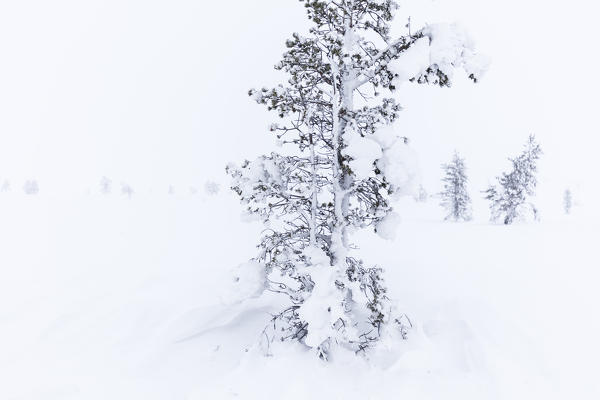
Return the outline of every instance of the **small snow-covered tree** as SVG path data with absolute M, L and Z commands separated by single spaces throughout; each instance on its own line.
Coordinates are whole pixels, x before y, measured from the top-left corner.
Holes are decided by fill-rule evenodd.
M 467 182 L 466 169 L 464 161 L 456 151 L 450 163 L 441 165 L 446 175 L 441 179 L 444 183 L 444 190 L 440 193 L 441 199 L 441 205 L 445 208 L 448 213 L 444 220 L 469 221 L 472 217 L 471 200 L 467 190 Z
M 211 196 L 214 196 L 218 194 L 220 190 L 220 185 L 217 183 L 213 181 L 206 181 L 204 187 L 204 189 L 205 193 Z
M 566 189 L 564 192 L 563 199 L 563 204 L 564 210 L 567 215 L 571 213 L 572 205 L 573 205 L 572 194 L 570 189 Z
M 134 191 L 131 185 L 130 185 L 126 183 L 122 183 L 121 186 L 121 194 L 127 196 L 130 200 L 133 195 Z
M 401 109 L 394 98 L 381 96 L 393 92 L 404 82 L 426 83 L 444 87 L 451 86 L 454 70 L 463 69 L 471 80 L 478 81 L 486 63 L 474 50 L 472 41 L 457 26 L 446 24 L 430 25 L 397 38 L 392 37 L 390 24 L 397 6 L 393 0 L 301 0 L 313 25 L 306 37 L 295 32 L 286 43 L 287 50 L 275 68 L 287 74 L 286 85 L 249 91 L 251 98 L 276 113 L 280 120 L 269 127 L 286 151 L 262 156 L 237 166 L 229 165 L 227 170 L 233 179 L 232 189 L 238 194 L 247 211 L 261 218 L 267 228 L 260 239 L 260 253 L 252 263 L 263 265 L 265 270 L 265 289 L 284 295 L 288 303 L 274 318 L 265 333 L 266 342 L 296 340 L 314 349 L 321 358 L 328 359 L 334 348 L 343 348 L 358 352 L 364 351 L 376 343 L 389 326 L 395 326 L 405 335 L 402 319 L 393 313 L 380 267 L 368 265 L 360 259 L 351 243 L 350 234 L 357 229 L 371 227 L 383 237 L 393 238 L 393 226 L 399 219 L 392 209 L 391 201 L 395 195 L 415 194 L 415 161 L 406 139 L 391 128 Z
M 0 191 L 2 192 L 6 192 L 10 191 L 10 182 L 8 180 L 4 180 L 1 186 L 0 187 Z
M 498 185 L 491 185 L 485 192 L 485 199 L 490 201 L 491 220 L 495 222 L 501 220 L 505 224 L 511 224 L 516 220 L 529 218 L 538 219 L 538 212 L 536 207 L 528 199 L 535 194 L 535 190 L 537 183 L 536 172 L 537 174 L 537 162 L 542 153 L 541 148 L 535 139 L 534 135 L 530 135 L 524 150 L 517 158 L 510 159 L 513 169 L 508 173 L 504 173 L 499 177 L 497 177 Z
M 100 181 L 100 192 L 103 194 L 110 194 L 112 189 L 112 181 L 108 178 L 105 176 L 103 176 Z
M 28 195 L 34 195 L 38 194 L 39 190 L 39 186 L 37 181 L 35 180 L 27 180 L 24 184 L 23 189 L 25 194 Z
M 415 196 L 415 200 L 422 203 L 427 202 L 429 196 L 427 191 L 424 187 L 423 185 L 419 185 L 418 191 L 416 195 Z

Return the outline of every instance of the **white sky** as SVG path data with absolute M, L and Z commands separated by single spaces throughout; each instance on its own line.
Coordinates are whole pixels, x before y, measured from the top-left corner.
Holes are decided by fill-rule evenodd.
M 295 0 L 226 1 L 170 0 L 120 0 L 86 1 L 0 0 L 0 177 L 20 186 L 25 178 L 38 178 L 42 190 L 61 192 L 97 186 L 102 174 L 140 187 L 201 184 L 208 179 L 222 180 L 224 164 L 268 152 L 273 140 L 265 131 L 272 118 L 246 97 L 247 88 L 275 84 L 280 77 L 271 68 L 284 50 L 283 42 L 294 31 L 304 32 L 307 22 L 301 5 Z M 409 0 L 397 16 L 399 30 L 408 14 L 418 22 L 459 21 L 469 30 L 483 52 L 492 58 L 492 68 L 481 83 L 473 86 L 461 78 L 452 89 L 403 86 L 397 95 L 406 109 L 397 127 L 409 136 L 420 157 L 425 185 L 430 192 L 438 190 L 439 164 L 447 160 L 455 148 L 463 153 L 471 170 L 473 195 L 506 166 L 506 157 L 517 154 L 529 133 L 536 133 L 546 153 L 541 168 L 540 198 L 559 208 L 563 188 L 573 186 L 576 198 L 595 200 L 598 183 L 596 98 L 600 84 L 594 68 L 598 63 L 598 7 L 589 0 L 562 2 L 535 0 L 482 1 L 478 0 Z

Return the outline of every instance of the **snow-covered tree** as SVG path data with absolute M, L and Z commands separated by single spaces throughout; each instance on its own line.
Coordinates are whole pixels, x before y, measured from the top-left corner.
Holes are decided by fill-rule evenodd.
M 121 186 L 121 194 L 127 196 L 129 200 L 132 196 L 134 192 L 133 188 L 129 184 L 125 183 L 122 183 Z
M 10 189 L 10 182 L 8 180 L 4 180 L 1 186 L 0 187 L 0 192 L 8 192 Z
M 566 189 L 564 192 L 563 197 L 563 204 L 564 210 L 567 215 L 571 213 L 572 205 L 573 205 L 572 194 L 570 189 Z
M 211 196 L 214 196 L 218 194 L 220 190 L 220 185 L 217 183 L 213 181 L 206 181 L 204 187 L 204 189 L 205 193 Z
M 108 178 L 105 176 L 103 176 L 100 181 L 100 192 L 103 194 L 110 194 L 112 189 L 112 181 Z
M 542 153 L 540 145 L 537 142 L 534 135 L 530 135 L 524 150 L 519 156 L 510 160 L 512 164 L 512 170 L 508 173 L 504 173 L 499 177 L 497 177 L 498 185 L 491 185 L 484 193 L 486 194 L 485 198 L 490 201 L 491 220 L 495 222 L 502 220 L 503 224 L 511 224 L 516 220 L 529 218 L 538 219 L 538 212 L 536 207 L 528 199 L 535 194 L 535 190 L 537 183 L 536 175 L 537 171 L 537 162 Z
M 35 180 L 27 180 L 24 184 L 23 189 L 25 194 L 28 195 L 34 195 L 38 194 L 39 190 L 39 186 L 37 181 Z
M 464 161 L 456 151 L 450 163 L 441 165 L 446 175 L 441 179 L 444 183 L 444 190 L 440 193 L 441 199 L 441 205 L 446 209 L 447 213 L 446 220 L 465 221 L 469 221 L 472 217 L 471 200 L 467 190 L 467 182 L 466 169 Z
M 415 200 L 422 203 L 427 202 L 429 196 L 427 191 L 423 185 L 419 185 L 418 191 L 416 195 L 415 196 Z
M 455 70 L 463 69 L 471 80 L 477 81 L 485 67 L 485 62 L 474 50 L 472 41 L 456 25 L 430 25 L 402 36 L 392 38 L 390 24 L 397 6 L 393 0 L 302 0 L 313 26 L 306 37 L 295 32 L 286 43 L 287 50 L 275 68 L 287 74 L 287 82 L 270 89 L 249 90 L 250 97 L 278 115 L 279 121 L 269 127 L 286 150 L 283 154 L 273 153 L 226 168 L 233 179 L 232 189 L 237 193 L 248 212 L 262 219 L 267 228 L 259 241 L 260 253 L 252 263 L 264 265 L 265 272 L 265 289 L 285 295 L 288 303 L 273 319 L 264 335 L 268 344 L 276 340 L 297 340 L 314 349 L 321 358 L 328 359 L 335 347 L 360 352 L 374 345 L 385 332 L 394 332 L 387 326 L 395 326 L 405 334 L 402 318 L 394 315 L 380 267 L 367 265 L 360 259 L 350 241 L 351 231 L 371 227 L 383 237 L 393 237 L 393 226 L 399 219 L 392 211 L 391 200 L 395 195 L 414 194 L 416 173 L 414 156 L 405 139 L 391 127 L 402 107 L 389 94 L 405 82 L 427 83 L 443 87 L 450 87 Z

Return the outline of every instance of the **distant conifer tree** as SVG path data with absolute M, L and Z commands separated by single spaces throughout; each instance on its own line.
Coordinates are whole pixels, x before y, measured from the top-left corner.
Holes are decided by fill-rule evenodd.
M 485 192 L 485 199 L 490 200 L 491 220 L 496 222 L 501 220 L 504 224 L 510 224 L 519 219 L 523 219 L 530 216 L 534 219 L 538 219 L 538 211 L 534 204 L 529 201 L 530 197 L 534 195 L 537 182 L 536 174 L 537 172 L 537 162 L 542 153 L 541 147 L 536 141 L 534 136 L 530 134 L 528 141 L 522 154 L 515 158 L 510 160 L 513 167 L 510 173 L 504 173 L 499 177 L 497 177 L 498 185 L 491 185 Z
M 573 205 L 572 194 L 570 189 L 566 189 L 563 196 L 563 204 L 564 210 L 567 215 L 571 213 L 572 205 Z
M 464 159 L 460 157 L 455 151 L 452 161 L 450 163 L 441 165 L 446 175 L 441 179 L 444 183 L 444 190 L 440 193 L 441 199 L 441 205 L 446 209 L 447 213 L 446 220 L 463 221 L 469 221 L 472 217 L 472 213 L 471 200 L 467 190 L 467 182 L 466 169 Z

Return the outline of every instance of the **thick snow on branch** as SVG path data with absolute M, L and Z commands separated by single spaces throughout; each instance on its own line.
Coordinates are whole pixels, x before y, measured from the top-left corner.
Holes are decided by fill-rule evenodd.
M 447 75 L 450 76 L 456 67 L 464 69 L 468 76 L 473 75 L 475 79 L 479 79 L 485 72 L 489 65 L 489 60 L 484 56 L 477 53 L 475 49 L 475 44 L 473 40 L 463 28 L 456 24 L 441 23 L 430 25 L 422 32 L 431 39 L 430 49 L 431 53 L 430 59 L 431 65 L 435 65 Z
M 277 165 L 271 160 L 265 157 L 258 157 L 255 161 L 248 163 L 248 167 L 244 169 L 243 176 L 243 182 L 248 184 L 249 187 L 244 187 L 245 191 L 252 191 L 255 185 L 261 183 L 266 185 L 281 184 L 281 174 Z
M 386 126 L 379 129 L 373 134 L 364 137 L 352 129 L 348 130 L 344 137 L 349 145 L 343 150 L 343 154 L 352 157 L 349 165 L 357 180 L 366 179 L 373 174 L 374 164 L 392 186 L 394 192 L 398 195 L 407 195 L 414 194 L 419 182 L 419 172 L 416 154 L 408 145 L 403 138 L 396 132 L 392 126 Z
M 315 285 L 309 296 L 300 307 L 298 310 L 299 317 L 308 324 L 305 340 L 306 345 L 316 348 L 322 344 L 329 338 L 336 335 L 335 329 L 336 321 L 345 320 L 345 311 L 340 296 L 343 294 L 337 288 L 335 283 L 338 278 L 336 272 L 329 264 L 329 258 L 323 250 L 313 247 L 309 247 L 304 250 L 304 254 L 309 258 L 310 265 L 307 268 L 307 272 L 310 272 L 310 278 Z
M 382 149 L 382 157 L 377 160 L 377 166 L 392 186 L 393 190 L 396 195 L 408 195 L 416 193 L 420 177 L 416 153 L 410 148 L 403 138 L 398 135 L 390 125 L 379 130 L 374 134 L 373 138 L 378 142 Z
M 463 69 L 471 79 L 478 81 L 489 67 L 489 60 L 476 52 L 474 42 L 466 32 L 457 24 L 440 23 L 429 25 L 421 31 L 423 37 L 419 39 L 408 49 L 397 58 L 389 63 L 389 67 L 397 76 L 394 81 L 401 83 L 413 79 L 420 80 L 424 75 L 429 83 L 439 83 L 436 79 L 438 72 L 446 76 L 450 81 L 453 77 L 456 69 Z
M 389 212 L 382 220 L 377 223 L 375 230 L 378 236 L 386 240 L 394 240 L 396 236 L 397 229 L 401 222 L 401 218 L 400 215 L 394 212 Z
M 233 175 L 233 186 L 240 196 L 247 202 L 251 199 L 255 202 L 258 203 L 272 195 L 272 191 L 278 192 L 284 183 L 280 167 L 276 161 L 276 157 L 261 156 L 253 161 L 248 161 L 244 162 L 241 168 L 232 163 L 228 165 L 227 170 Z M 256 192 L 257 188 L 263 189 Z
M 394 80 L 396 84 L 408 81 L 413 78 L 423 74 L 430 64 L 430 39 L 426 36 L 415 41 L 414 44 L 401 54 L 397 59 L 390 61 L 388 67 L 393 73 L 397 75 Z
M 362 137 L 357 131 L 348 129 L 348 130 L 344 136 L 348 144 L 346 148 L 343 151 L 344 155 L 350 156 L 352 159 L 348 164 L 358 180 L 369 178 L 373 170 L 373 163 L 382 156 L 382 150 L 379 144 L 370 137 Z

